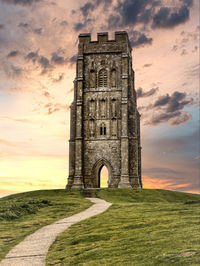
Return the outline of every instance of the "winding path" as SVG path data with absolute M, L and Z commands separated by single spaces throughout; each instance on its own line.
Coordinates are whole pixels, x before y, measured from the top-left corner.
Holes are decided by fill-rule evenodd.
M 67 218 L 62 219 L 52 224 L 43 227 L 38 230 L 34 233 L 26 237 L 24 240 L 14 247 L 0 263 L 0 266 L 44 266 L 47 253 L 49 248 L 59 234 L 61 233 L 72 225 L 78 222 L 86 219 L 101 213 L 107 210 L 112 204 L 100 199 L 96 198 L 86 198 L 95 204 L 84 211 L 74 215 Z

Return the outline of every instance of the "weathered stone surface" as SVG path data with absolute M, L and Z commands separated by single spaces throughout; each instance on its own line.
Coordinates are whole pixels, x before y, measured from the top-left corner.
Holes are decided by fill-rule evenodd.
M 108 187 L 142 187 L 141 172 L 140 120 L 140 116 L 137 110 L 136 98 L 136 94 L 134 86 L 134 74 L 132 66 L 131 46 L 126 32 L 115 32 L 115 40 L 108 40 L 108 33 L 98 33 L 98 41 L 91 41 L 91 34 L 79 34 L 79 47 L 77 61 L 76 77 L 74 83 L 74 100 L 71 106 L 71 123 L 69 147 L 69 175 L 67 188 L 96 188 L 100 186 L 99 175 L 101 169 L 104 164 L 108 168 L 109 176 Z

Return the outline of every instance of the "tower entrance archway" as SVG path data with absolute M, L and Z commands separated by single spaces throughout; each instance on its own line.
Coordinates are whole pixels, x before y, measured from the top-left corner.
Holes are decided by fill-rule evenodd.
M 93 183 L 94 181 L 93 186 L 98 188 L 109 187 L 111 183 L 112 179 L 113 172 L 112 169 L 111 164 L 105 159 L 100 159 L 100 160 L 96 162 L 93 168 L 92 175 L 94 176 Z
M 108 187 L 109 175 L 109 173 L 107 167 L 104 165 L 103 165 L 99 168 L 98 183 L 98 187 L 100 188 L 104 188 Z

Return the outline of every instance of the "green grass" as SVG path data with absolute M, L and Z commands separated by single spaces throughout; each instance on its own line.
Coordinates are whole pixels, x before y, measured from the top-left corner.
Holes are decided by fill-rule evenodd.
M 72 226 L 58 237 L 51 247 L 48 254 L 46 265 L 86 265 L 90 266 L 97 265 L 175 265 L 200 265 L 200 223 L 199 209 L 200 195 L 162 190 L 119 189 L 105 189 L 97 192 L 99 197 L 113 203 L 113 205 L 104 213 L 79 223 Z
M 87 208 L 92 205 L 88 200 L 84 199 L 81 192 L 77 190 L 42 190 L 40 191 L 35 191 L 8 196 L 0 199 L 0 260 L 5 257 L 5 256 L 10 249 L 24 239 L 28 235 L 32 233 L 41 227 L 54 222 L 54 221 L 70 216 L 83 210 Z

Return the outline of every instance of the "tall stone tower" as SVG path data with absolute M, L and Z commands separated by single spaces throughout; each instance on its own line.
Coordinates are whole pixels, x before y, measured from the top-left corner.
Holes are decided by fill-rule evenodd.
M 108 40 L 108 33 L 98 33 L 98 41 L 91 41 L 91 34 L 80 34 L 79 39 L 78 54 L 76 68 L 76 77 L 74 83 L 74 100 L 71 106 L 71 118 L 69 148 L 69 174 L 67 188 L 95 188 L 100 187 L 100 172 L 102 167 L 106 166 L 109 174 L 108 187 L 142 187 L 141 172 L 140 120 L 140 116 L 137 110 L 136 101 L 136 94 L 134 86 L 134 73 L 132 67 L 132 63 L 131 48 L 127 33 L 123 31 L 121 32 L 115 32 L 115 40 Z

